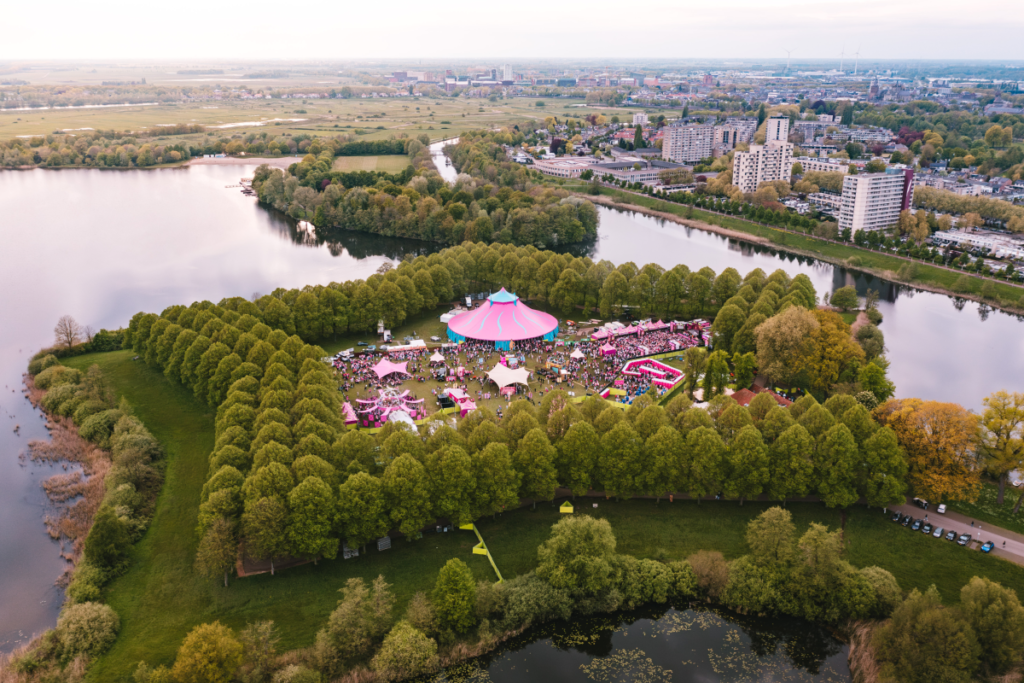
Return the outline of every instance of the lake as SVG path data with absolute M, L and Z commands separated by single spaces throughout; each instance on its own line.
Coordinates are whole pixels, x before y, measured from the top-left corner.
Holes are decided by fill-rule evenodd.
M 440 245 L 350 232 L 328 244 L 231 187 L 256 167 L 241 165 L 202 165 L 184 168 L 141 171 L 58 170 L 0 171 L 0 229 L 5 246 L 0 252 L 0 286 L 8 293 L 0 314 L 0 517 L 6 522 L 0 528 L 0 649 L 8 649 L 55 623 L 62 594 L 52 584 L 65 567 L 58 544 L 47 538 L 41 521 L 48 507 L 39 484 L 53 469 L 24 462 L 27 441 L 46 436 L 42 418 L 21 395 L 21 376 L 33 352 L 52 343 L 55 320 L 66 313 L 94 329 L 123 327 L 140 310 L 158 312 L 172 304 L 269 293 L 275 289 L 369 277 L 385 262 L 435 251 Z M 809 274 L 819 294 L 852 283 L 863 296 L 869 287 L 881 292 L 879 307 L 898 395 L 959 402 L 980 410 L 982 397 L 1000 388 L 1018 389 L 1024 376 L 1024 337 L 1019 319 L 976 304 L 891 284 L 826 264 L 780 254 L 649 217 L 600 208 L 601 224 L 596 241 L 570 250 L 617 264 L 656 262 L 667 267 L 683 262 L 694 270 L 706 265 L 719 272 L 730 265 L 743 274 L 754 268 Z M 443 174 L 453 178 L 454 170 L 440 162 Z

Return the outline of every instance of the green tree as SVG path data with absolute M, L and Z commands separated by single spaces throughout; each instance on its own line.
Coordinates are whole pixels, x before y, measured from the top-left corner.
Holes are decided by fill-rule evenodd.
M 462 560 L 454 558 L 449 560 L 440 571 L 432 595 L 432 602 L 440 627 L 458 634 L 466 633 L 475 623 L 476 584 L 470 569 Z
M 769 479 L 767 488 L 769 496 L 774 499 L 784 500 L 789 497 L 798 497 L 806 495 L 810 490 L 814 475 L 814 466 L 811 456 L 813 449 L 813 440 L 803 426 L 796 424 L 790 424 L 769 447 Z M 774 410 L 766 418 L 765 423 L 772 421 Z M 778 413 L 783 417 L 789 417 L 781 408 Z
M 662 427 L 648 439 L 644 447 L 646 452 L 648 465 L 643 489 L 650 494 L 660 497 L 668 493 L 687 489 L 685 453 L 685 441 L 676 429 L 667 425 Z
M 856 468 L 861 456 L 854 439 L 848 428 L 842 424 L 837 424 L 827 431 L 817 451 L 816 463 L 817 491 L 828 507 L 848 507 L 859 499 L 857 488 Z
M 906 477 L 908 466 L 895 434 L 891 428 L 887 426 L 876 430 L 872 436 L 864 440 L 860 450 L 863 462 L 858 468 L 859 489 L 862 496 L 866 498 L 869 505 L 882 506 L 904 501 L 906 489 Z
M 591 487 L 593 474 L 600 450 L 600 438 L 592 425 L 587 422 L 577 422 L 570 427 L 556 446 L 557 452 L 556 467 L 559 482 L 570 489 L 574 496 L 585 494 Z
M 757 497 L 764 489 L 770 479 L 768 449 L 763 442 L 760 432 L 751 424 L 740 430 L 728 449 L 727 458 L 729 474 L 724 483 L 725 494 L 731 497 L 739 497 L 742 505 L 743 497 Z
M 380 649 L 371 662 L 371 668 L 385 680 L 403 680 L 433 670 L 437 665 L 437 643 L 405 621 L 401 621 L 389 633 Z
M 196 567 L 199 572 L 208 578 L 222 576 L 225 589 L 228 585 L 228 576 L 235 563 L 237 555 L 237 541 L 235 537 L 233 526 L 227 519 L 220 517 L 211 524 L 202 538 L 197 551 Z
M 385 470 L 383 480 L 387 504 L 393 522 L 398 525 L 400 531 L 408 536 L 413 536 L 433 519 L 430 483 L 427 473 L 423 465 L 410 455 L 404 454 L 392 461 Z
M 746 540 L 755 559 L 760 562 L 772 564 L 786 564 L 794 557 L 795 549 L 796 530 L 789 511 L 779 507 L 772 507 L 762 513 L 747 525 Z
M 712 329 L 714 336 L 714 344 L 716 348 L 731 349 L 734 336 L 746 322 L 747 316 L 744 310 L 735 304 L 727 303 L 718 313 L 715 318 Z
M 628 498 L 644 490 L 644 482 L 647 471 L 643 440 L 627 422 L 620 422 L 601 437 L 601 453 L 598 463 L 601 482 L 607 495 Z
M 732 357 L 734 368 L 735 384 L 738 389 L 751 387 L 754 377 L 754 372 L 756 368 L 756 358 L 754 352 L 749 352 L 745 353 L 735 352 Z
M 554 463 L 558 453 L 550 443 L 545 433 L 539 428 L 534 428 L 525 434 L 513 456 L 513 464 L 516 470 L 522 477 L 520 488 L 520 497 L 534 500 L 534 508 L 537 500 L 552 500 L 557 483 L 557 474 Z
M 978 666 L 980 649 L 973 630 L 967 621 L 958 617 L 954 611 L 943 607 L 937 590 L 933 585 L 923 595 L 916 588 L 893 613 L 891 621 L 877 630 L 873 640 L 876 653 L 882 665 L 881 672 L 886 679 L 910 683 L 932 683 L 937 680 L 952 683 L 969 683 Z
M 538 562 L 537 575 L 553 587 L 565 591 L 576 598 L 587 598 L 600 595 L 608 591 L 614 586 L 613 561 L 616 555 L 616 540 L 608 521 L 587 516 L 571 516 L 563 518 L 553 526 L 550 538 L 538 548 Z
M 188 633 L 178 651 L 172 671 L 175 680 L 181 683 L 227 683 L 233 679 L 236 671 L 242 663 L 243 648 L 231 629 L 217 622 L 197 626 Z
M 93 524 L 86 538 L 84 551 L 85 557 L 91 564 L 102 569 L 116 571 L 122 568 L 126 560 L 127 553 L 131 546 L 131 540 L 127 529 L 109 504 L 100 507 L 94 519 Z
M 726 448 L 717 432 L 708 427 L 695 427 L 686 436 L 686 450 L 689 468 L 687 475 L 690 496 L 699 498 L 719 491 L 724 477 L 725 457 Z
M 471 456 L 473 477 L 475 481 L 475 488 L 471 491 L 472 507 L 472 518 L 476 519 L 484 515 L 497 513 L 515 507 L 518 503 L 519 475 L 512 466 L 512 459 L 505 443 L 490 443 Z
M 986 672 L 992 675 L 1001 675 L 1020 663 L 1024 646 L 1024 610 L 1015 591 L 983 577 L 973 577 L 969 583 L 962 588 L 960 609 L 973 630 L 979 644 L 981 653 L 980 659 Z
M 702 375 L 703 375 L 707 364 L 707 350 L 702 347 L 690 347 L 684 352 L 683 359 L 684 385 L 692 401 L 694 397 L 694 392 Z
M 363 472 L 358 472 L 349 476 L 339 488 L 338 503 L 338 520 L 347 541 L 354 547 L 362 547 L 367 543 L 386 535 L 391 525 L 385 500 L 386 496 L 384 484 L 380 479 Z
M 729 379 L 728 355 L 725 351 L 717 350 L 709 354 L 702 383 L 704 401 L 709 401 L 717 395 L 723 393 Z
M 895 392 L 895 386 L 886 376 L 885 370 L 880 366 L 874 363 L 867 363 L 860 370 L 858 374 L 858 380 L 863 390 L 871 392 L 879 403 L 883 403 L 893 396 Z
M 839 308 L 844 312 L 849 310 L 858 308 L 860 302 L 855 288 L 851 286 L 845 286 L 836 290 L 833 294 L 830 300 L 831 305 Z
M 457 524 L 467 524 L 474 521 L 473 491 L 477 487 L 470 456 L 459 446 L 449 446 L 428 455 L 426 459 L 426 470 L 430 481 L 431 493 L 435 515 L 450 519 Z
M 261 498 L 248 505 L 242 519 L 246 553 L 255 560 L 271 559 L 271 574 L 274 574 L 274 558 L 288 553 L 288 538 L 287 533 L 288 511 L 282 500 L 276 496 Z

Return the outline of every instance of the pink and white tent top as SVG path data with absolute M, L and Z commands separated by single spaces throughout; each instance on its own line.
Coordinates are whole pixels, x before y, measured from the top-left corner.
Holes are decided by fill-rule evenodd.
M 601 347 L 602 354 L 607 355 L 611 355 L 617 352 L 615 348 L 609 344 L 606 344 Z
M 358 421 L 355 411 L 350 402 L 345 402 L 342 406 L 342 414 L 345 424 L 351 424 Z
M 487 373 L 489 378 L 493 381 L 501 388 L 515 384 L 528 384 L 529 375 L 529 371 L 525 368 L 512 369 L 499 363 L 492 370 Z
M 570 358 L 575 359 L 581 359 L 585 358 L 585 354 L 581 350 L 577 348 L 570 354 Z
M 474 310 L 461 313 L 448 323 L 449 335 L 454 340 L 468 339 L 488 341 L 519 341 L 552 335 L 559 328 L 557 319 L 546 313 L 529 308 L 515 295 L 501 289 L 498 293 L 492 294 L 484 304 Z
M 435 351 L 433 355 L 430 357 L 429 361 L 432 363 L 441 362 L 445 362 L 445 357 L 440 353 Z
M 456 388 L 451 388 L 447 390 L 448 395 L 454 400 L 460 402 L 467 400 L 470 397 L 463 390 Z
M 378 377 L 380 379 L 390 374 L 397 372 L 405 374 L 409 374 L 406 368 L 408 362 L 394 363 L 386 359 L 382 358 L 372 369 Z
M 470 400 L 468 400 L 460 404 L 460 408 L 461 416 L 465 416 L 469 412 L 477 408 L 476 403 Z

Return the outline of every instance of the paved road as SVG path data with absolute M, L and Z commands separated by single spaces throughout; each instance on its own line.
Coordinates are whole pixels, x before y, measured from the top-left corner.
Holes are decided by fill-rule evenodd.
M 889 507 L 889 511 L 898 510 L 912 516 L 916 519 L 928 516 L 928 521 L 934 526 L 942 526 L 947 532 L 953 528 L 958 534 L 969 533 L 972 537 L 971 549 L 978 549 L 983 542 L 990 540 L 995 541 L 995 547 L 990 553 L 1024 566 L 1024 536 L 1011 531 L 985 524 L 973 518 L 951 511 L 939 515 L 935 510 L 935 506 L 930 506 L 928 511 L 924 511 L 915 504 L 908 503 Z

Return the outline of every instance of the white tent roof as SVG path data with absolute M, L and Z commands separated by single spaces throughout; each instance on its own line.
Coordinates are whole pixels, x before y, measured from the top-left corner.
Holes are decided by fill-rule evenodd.
M 445 362 L 445 357 L 438 352 L 435 351 L 433 355 L 429 358 L 430 362 Z
M 581 350 L 577 348 L 570 354 L 570 358 L 579 359 L 581 359 L 585 357 Z
M 524 368 L 519 368 L 514 370 L 498 363 L 492 370 L 488 372 L 488 377 L 496 383 L 501 388 L 514 384 L 528 384 L 529 371 Z

